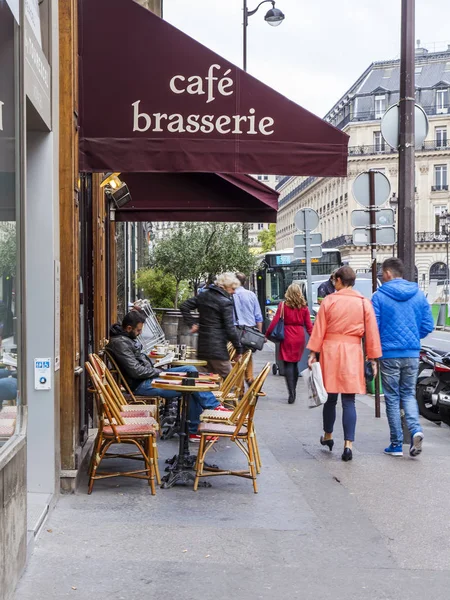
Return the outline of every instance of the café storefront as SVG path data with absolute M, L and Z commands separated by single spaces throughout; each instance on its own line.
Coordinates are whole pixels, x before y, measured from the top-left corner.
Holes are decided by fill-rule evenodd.
M 270 222 L 276 221 L 277 194 L 249 177 L 248 173 L 342 176 L 346 174 L 348 137 L 227 61 L 132 0 L 82 0 L 70 4 L 70 10 L 60 10 L 61 53 L 65 69 L 61 73 L 61 236 L 61 270 L 65 324 L 79 322 L 81 288 L 84 325 L 80 323 L 79 334 L 68 332 L 61 349 L 61 440 L 63 489 L 75 489 L 92 412 L 84 392 L 84 382 L 73 373 L 82 366 L 87 352 L 101 350 L 107 338 L 109 324 L 116 319 L 116 222 L 152 221 L 156 220 Z M 130 193 L 125 204 L 116 205 L 106 199 L 100 184 L 105 172 L 118 172 Z M 80 223 L 80 238 L 72 233 L 73 223 Z M 93 258 L 92 266 L 83 256 L 85 247 Z M 121 43 L 126 33 L 127 44 Z

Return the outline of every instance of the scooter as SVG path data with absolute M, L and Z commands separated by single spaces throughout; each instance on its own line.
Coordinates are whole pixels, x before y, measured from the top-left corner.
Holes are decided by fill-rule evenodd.
M 443 422 L 450 425 L 450 354 L 444 351 L 440 351 L 427 346 L 422 346 L 420 354 L 419 371 L 416 389 L 416 396 L 420 414 L 425 418 L 433 422 Z

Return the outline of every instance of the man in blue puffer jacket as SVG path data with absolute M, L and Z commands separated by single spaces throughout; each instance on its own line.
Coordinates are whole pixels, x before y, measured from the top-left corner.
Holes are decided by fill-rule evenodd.
M 403 434 L 401 422 L 400 408 L 403 408 L 408 428 L 411 434 L 410 456 L 418 456 L 422 450 L 423 434 L 419 420 L 419 413 L 415 393 L 419 364 L 420 340 L 434 330 L 434 324 L 430 307 L 427 300 L 416 284 L 403 279 L 404 267 L 402 261 L 397 258 L 391 258 L 384 261 L 382 268 L 383 285 L 374 294 L 372 300 L 379 328 L 383 354 L 380 360 L 382 382 L 386 405 L 386 411 L 390 429 L 390 445 L 385 449 L 385 453 L 394 456 L 403 456 Z

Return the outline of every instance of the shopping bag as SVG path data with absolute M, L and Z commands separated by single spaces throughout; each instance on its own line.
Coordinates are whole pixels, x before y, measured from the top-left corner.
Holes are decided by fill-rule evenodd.
M 312 408 L 320 406 L 326 402 L 328 395 L 324 387 L 320 363 L 317 362 L 312 364 L 311 370 L 308 368 L 302 371 L 301 375 L 306 383 L 308 392 L 307 403 L 308 408 Z

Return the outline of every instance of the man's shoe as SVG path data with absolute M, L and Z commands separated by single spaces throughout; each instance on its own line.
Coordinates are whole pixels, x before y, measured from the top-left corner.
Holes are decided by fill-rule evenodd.
M 424 436 L 422 432 L 418 431 L 412 435 L 411 443 L 409 452 L 411 457 L 415 457 L 421 454 L 422 450 L 422 445 Z
M 386 449 L 385 447 L 384 453 L 393 456 L 403 456 L 403 449 L 402 445 L 394 445 L 391 443 Z

